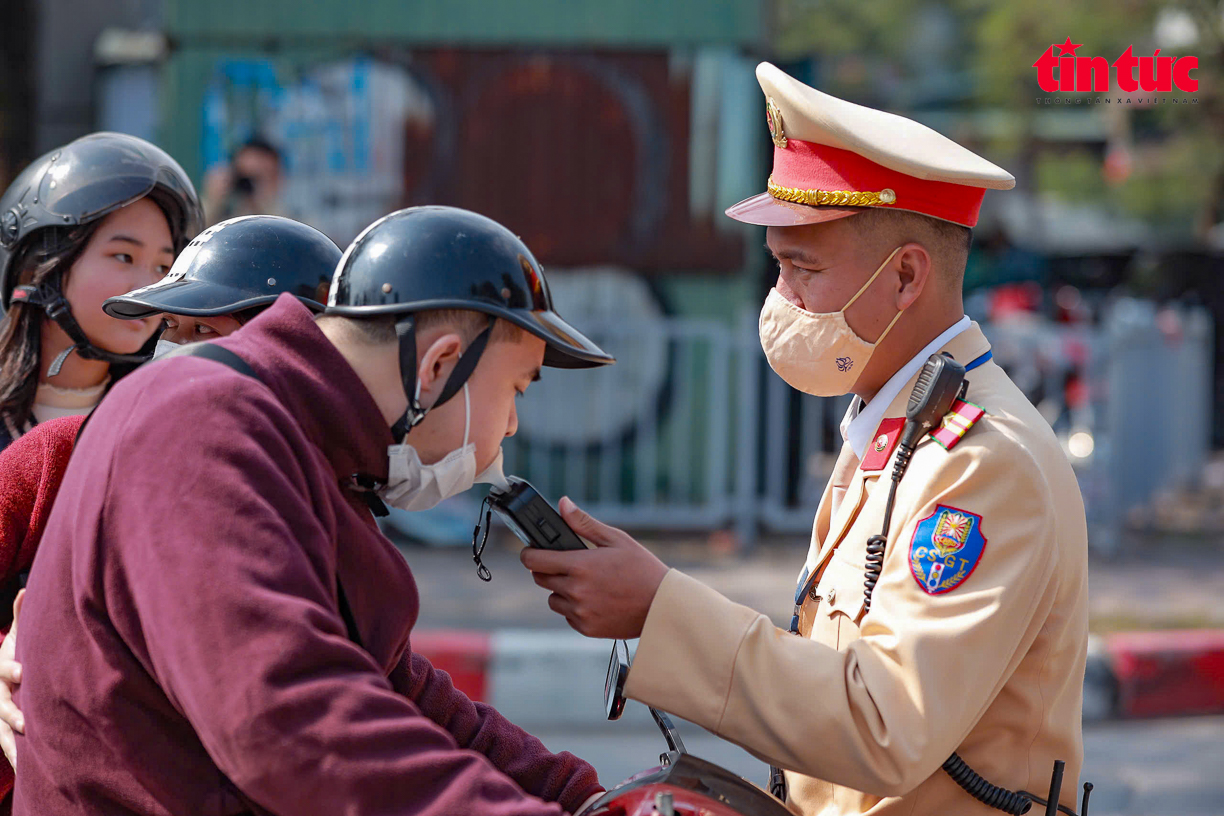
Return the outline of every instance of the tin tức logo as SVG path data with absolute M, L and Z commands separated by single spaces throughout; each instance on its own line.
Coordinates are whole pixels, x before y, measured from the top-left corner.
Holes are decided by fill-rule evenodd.
M 1038 70 L 1038 85 L 1044 92 L 1082 92 L 1107 93 L 1114 89 L 1111 85 L 1111 68 L 1115 75 L 1116 89 L 1124 93 L 1144 92 L 1153 93 L 1170 92 L 1175 89 L 1190 93 L 1198 91 L 1199 81 L 1190 76 L 1190 72 L 1198 67 L 1198 58 L 1194 56 L 1173 57 L 1160 55 L 1160 49 L 1150 56 L 1135 56 L 1131 45 L 1112 63 L 1102 56 L 1078 56 L 1075 52 L 1083 44 L 1073 44 L 1069 36 L 1063 44 L 1050 46 L 1032 66 Z

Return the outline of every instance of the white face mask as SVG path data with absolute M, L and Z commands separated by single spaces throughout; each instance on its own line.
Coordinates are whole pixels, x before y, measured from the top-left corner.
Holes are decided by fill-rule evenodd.
M 502 454 L 500 447 L 494 462 L 480 474 L 476 473 L 476 445 L 469 442 L 470 422 L 470 398 L 467 383 L 463 387 L 465 410 L 465 431 L 462 445 L 437 462 L 429 465 L 422 464 L 417 450 L 407 443 L 388 446 L 389 474 L 387 485 L 378 491 L 379 496 L 390 506 L 409 511 L 428 510 L 445 499 L 466 491 L 479 481 L 504 487 L 505 478 L 502 472 Z M 420 384 L 418 380 L 415 397 L 419 400 Z
M 862 287 L 839 312 L 811 313 L 790 302 L 775 289 L 771 289 L 760 314 L 759 333 L 761 344 L 770 365 L 779 376 L 795 389 L 815 396 L 830 397 L 849 393 L 875 351 L 901 316 L 900 310 L 873 344 L 860 338 L 846 322 L 845 312 L 868 288 L 897 253 L 899 246 L 885 260 Z
M 160 339 L 156 342 L 154 353 L 151 359 L 155 360 L 174 350 L 180 348 L 179 344 L 164 339 Z

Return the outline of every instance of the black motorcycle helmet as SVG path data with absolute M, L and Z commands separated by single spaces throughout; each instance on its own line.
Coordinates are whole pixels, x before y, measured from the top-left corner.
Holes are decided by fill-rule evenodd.
M 556 314 L 542 268 L 524 243 L 503 225 L 476 213 L 452 207 L 422 206 L 397 211 L 368 226 L 344 252 L 331 286 L 326 313 L 358 318 L 379 315 L 404 315 L 395 325 L 400 343 L 401 377 L 410 408 L 393 430 L 398 440 L 426 414 L 415 398 L 416 353 L 414 313 L 427 310 L 460 309 L 482 312 L 490 316 L 489 326 L 473 340 L 454 369 L 434 407 L 442 404 L 459 390 L 477 364 L 496 318 L 503 318 L 547 342 L 544 365 L 562 368 L 588 368 L 614 363 L 614 359 Z
M 147 354 L 128 355 L 116 354 L 94 346 L 79 327 L 61 290 L 62 282 L 58 276 L 42 287 L 18 286 L 12 261 L 18 250 L 45 228 L 77 226 L 97 221 L 115 210 L 148 196 L 158 204 L 170 222 L 171 234 L 184 240 L 201 229 L 204 215 L 192 183 L 177 162 L 154 144 L 126 134 L 103 132 L 86 135 L 37 159 L 21 172 L 0 198 L 0 309 L 6 310 L 15 299 L 40 307 L 63 328 L 75 344 L 53 363 L 49 373 L 55 375 L 67 354 L 75 349 L 82 357 L 116 363 L 138 362 L 147 359 Z
M 104 301 L 103 310 L 110 316 L 122 319 L 138 319 L 162 312 L 197 317 L 225 315 L 271 304 L 281 293 L 289 292 L 314 311 L 322 312 L 331 280 L 342 253 L 338 246 L 319 230 L 288 218 L 266 215 L 236 217 L 216 224 L 196 236 L 178 256 L 168 274 L 159 282 Z

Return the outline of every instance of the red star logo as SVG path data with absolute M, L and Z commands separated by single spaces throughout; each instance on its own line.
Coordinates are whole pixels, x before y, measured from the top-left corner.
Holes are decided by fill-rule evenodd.
M 1061 49 L 1060 56 L 1075 56 L 1075 50 L 1084 44 L 1073 44 L 1070 38 L 1068 37 L 1063 44 L 1054 46 Z

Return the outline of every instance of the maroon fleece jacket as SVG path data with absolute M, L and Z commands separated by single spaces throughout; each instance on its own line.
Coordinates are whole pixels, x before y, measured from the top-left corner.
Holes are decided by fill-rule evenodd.
M 83 814 L 235 814 L 251 809 L 288 816 L 413 814 L 544 815 L 574 809 L 599 789 L 594 769 L 569 754 L 549 754 L 538 740 L 454 689 L 447 676 L 408 648 L 419 596 L 407 563 L 377 529 L 358 495 L 342 487 L 354 472 L 385 478 L 390 430 L 364 385 L 300 303 L 286 295 L 240 331 L 218 342 L 249 362 L 259 382 L 207 359 L 179 358 L 152 363 L 123 379 L 100 404 L 73 453 L 29 581 L 17 653 L 26 668 L 17 699 L 30 724 L 20 740 L 14 812 L 17 816 Z M 349 640 L 337 603 L 337 575 L 351 604 L 362 647 Z

